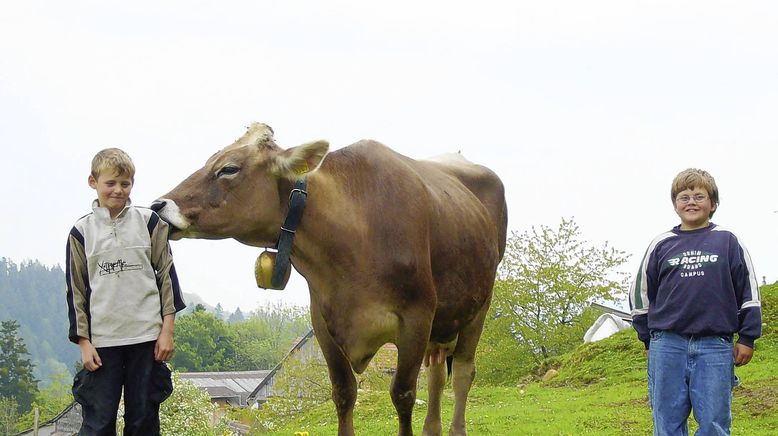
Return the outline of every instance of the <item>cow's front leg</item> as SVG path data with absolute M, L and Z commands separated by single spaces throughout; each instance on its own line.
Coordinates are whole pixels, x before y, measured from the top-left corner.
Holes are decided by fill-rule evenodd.
M 312 322 L 317 339 L 327 364 L 332 387 L 332 399 L 335 404 L 338 417 L 338 436 L 354 436 L 353 421 L 353 411 L 357 396 L 357 383 L 350 364 L 340 348 L 336 344 L 329 333 L 319 312 L 312 303 L 311 308 Z
M 353 423 L 353 412 L 357 396 L 357 386 L 356 381 L 350 366 L 344 359 L 336 364 L 328 363 L 329 374 L 332 385 L 332 399 L 335 404 L 338 416 L 338 436 L 354 436 Z
M 408 313 L 406 317 L 402 322 L 397 343 L 398 354 L 397 371 L 393 377 L 390 394 L 399 417 L 399 436 L 412 436 L 413 432 L 411 424 L 412 410 L 415 403 L 417 378 L 424 355 L 425 350 L 429 337 L 432 322 L 431 315 L 420 314 L 416 317 Z

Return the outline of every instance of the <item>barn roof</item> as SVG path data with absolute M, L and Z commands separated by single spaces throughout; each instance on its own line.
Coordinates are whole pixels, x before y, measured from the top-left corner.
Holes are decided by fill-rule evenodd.
M 617 309 L 600 304 L 596 303 L 592 303 L 589 305 L 593 308 L 598 309 L 603 312 L 612 314 L 618 317 L 627 322 L 632 323 L 632 318 L 631 314 Z
M 256 385 L 252 392 L 250 392 L 247 398 L 252 401 L 256 401 L 262 388 L 273 379 L 273 377 L 287 359 L 293 354 L 301 348 L 310 340 L 314 337 L 314 330 L 311 328 L 307 333 L 297 340 L 293 347 L 277 365 L 273 369 L 269 371 L 265 378 Z
M 179 373 L 181 379 L 190 381 L 199 388 L 207 391 L 211 399 L 221 399 L 244 406 L 249 395 L 267 376 L 272 371 L 268 370 L 262 370 L 258 371 L 211 372 L 195 372 Z

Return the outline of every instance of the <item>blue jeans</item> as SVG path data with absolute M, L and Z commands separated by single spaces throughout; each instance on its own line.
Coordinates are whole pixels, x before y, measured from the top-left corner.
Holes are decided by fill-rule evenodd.
M 681 335 L 668 331 L 652 330 L 649 350 L 648 377 L 649 398 L 653 412 L 654 436 L 665 436 L 688 435 L 687 421 L 692 409 L 699 428 L 695 435 L 730 435 L 732 390 L 737 383 L 734 373 L 734 364 L 732 336 L 691 336 Z

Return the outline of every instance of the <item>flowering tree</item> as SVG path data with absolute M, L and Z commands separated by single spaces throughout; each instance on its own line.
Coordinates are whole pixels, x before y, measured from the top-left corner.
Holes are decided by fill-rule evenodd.
M 228 436 L 232 435 L 223 418 L 219 417 L 216 405 L 211 402 L 207 393 L 197 387 L 190 381 L 181 380 L 177 372 L 173 372 L 173 379 L 174 390 L 170 397 L 160 406 L 160 426 L 161 434 L 168 436 Z M 124 425 L 123 418 L 123 403 L 119 411 L 120 416 L 117 422 L 117 434 L 121 434 Z
M 582 240 L 579 228 L 572 219 L 563 219 L 556 229 L 543 226 L 520 234 L 513 232 L 507 242 L 506 253 L 498 271 L 498 278 L 495 284 L 492 307 L 492 323 L 500 328 L 530 354 L 537 364 L 550 356 L 563 353 L 578 343 L 586 326 L 575 326 L 586 309 L 593 301 L 615 301 L 626 293 L 628 274 L 617 269 L 628 259 L 628 255 L 605 244 L 595 247 Z

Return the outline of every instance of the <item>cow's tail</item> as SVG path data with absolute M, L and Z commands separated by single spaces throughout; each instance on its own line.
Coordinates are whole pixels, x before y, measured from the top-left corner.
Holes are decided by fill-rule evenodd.
M 452 373 L 452 368 L 454 356 L 452 355 L 450 355 L 446 357 L 447 374 L 447 378 L 451 379 L 450 378 Z

